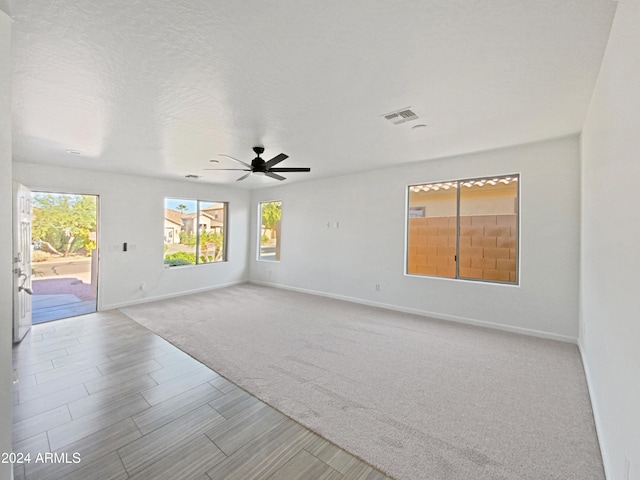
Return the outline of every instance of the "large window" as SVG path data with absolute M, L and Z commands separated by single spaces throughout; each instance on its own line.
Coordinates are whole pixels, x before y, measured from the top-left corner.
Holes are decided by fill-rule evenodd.
M 165 198 L 164 239 L 164 264 L 171 266 L 190 265 L 226 261 L 226 240 L 227 204 L 222 202 Z
M 280 261 L 280 227 L 282 212 L 282 201 L 264 202 L 259 204 L 259 217 L 260 221 L 259 232 L 259 241 L 258 260 L 275 261 Z
M 407 253 L 406 273 L 410 274 L 509 283 L 518 283 L 518 235 L 519 175 L 514 175 L 413 185 L 408 186 Z

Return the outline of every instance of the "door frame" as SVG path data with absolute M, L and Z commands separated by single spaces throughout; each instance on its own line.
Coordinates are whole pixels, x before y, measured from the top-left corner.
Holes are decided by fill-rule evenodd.
M 94 300 L 95 306 L 92 312 L 77 313 L 80 315 L 91 313 L 99 312 L 99 265 L 100 239 L 100 195 L 95 193 L 82 193 L 65 190 L 60 190 L 53 188 L 36 188 L 31 191 L 32 194 L 46 194 L 66 196 L 72 196 L 94 197 L 96 205 L 95 214 L 95 239 L 96 247 L 93 252 L 89 263 L 90 267 L 91 289 L 94 296 Z M 58 319 L 70 318 L 66 316 Z M 57 319 L 51 319 L 52 322 Z
M 14 343 L 20 342 L 31 328 L 32 308 L 31 297 L 32 293 L 31 286 L 32 269 L 31 260 L 31 191 L 23 185 L 13 181 L 13 207 L 14 215 L 12 223 L 13 235 L 12 249 L 13 271 L 13 339 Z

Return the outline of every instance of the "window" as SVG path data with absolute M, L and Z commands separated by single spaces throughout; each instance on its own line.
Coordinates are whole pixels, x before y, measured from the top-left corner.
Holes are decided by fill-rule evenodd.
M 407 227 L 407 249 L 406 270 L 407 274 L 509 283 L 518 283 L 518 235 L 519 175 L 505 176 L 412 185 L 408 186 Z
M 164 239 L 164 263 L 170 266 L 191 265 L 226 261 L 226 220 L 227 204 L 222 202 L 165 198 Z
M 259 216 L 260 220 L 258 260 L 273 261 L 280 261 L 280 229 L 282 210 L 282 201 L 271 201 L 265 202 L 259 204 Z

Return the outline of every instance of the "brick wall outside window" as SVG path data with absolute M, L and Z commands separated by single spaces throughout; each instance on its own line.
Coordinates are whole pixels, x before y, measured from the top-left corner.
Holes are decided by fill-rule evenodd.
M 517 235 L 516 214 L 505 215 L 477 215 L 460 217 L 460 257 L 459 278 L 481 279 L 495 281 L 516 282 L 516 249 Z M 452 216 L 444 217 L 409 218 L 407 273 L 455 278 L 456 232 L 456 217 Z

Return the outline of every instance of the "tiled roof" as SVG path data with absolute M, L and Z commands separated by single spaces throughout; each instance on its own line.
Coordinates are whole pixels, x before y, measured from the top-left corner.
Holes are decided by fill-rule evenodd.
M 512 177 L 487 178 L 472 180 L 460 181 L 460 185 L 464 187 L 479 186 L 502 184 L 509 184 L 518 181 L 518 176 Z M 453 182 L 434 183 L 428 184 L 412 185 L 408 188 L 413 192 L 436 190 L 435 191 L 442 189 L 447 190 L 451 188 L 458 188 L 458 182 L 452 181 Z
M 183 214 L 181 212 L 170 209 L 165 209 L 165 219 L 174 223 L 181 226 L 183 225 L 182 218 L 183 218 Z
M 195 219 L 197 213 L 183 213 L 173 210 L 169 209 L 165 209 L 165 218 L 168 220 L 181 226 L 183 226 L 183 219 Z M 224 227 L 224 223 L 216 219 L 209 213 L 208 213 L 204 209 L 200 213 L 201 216 L 206 217 L 210 220 L 211 227 Z

